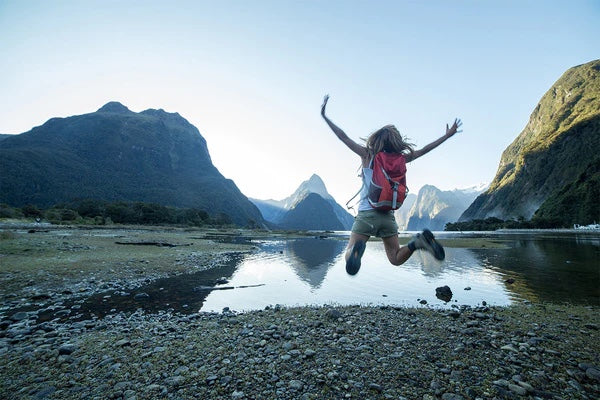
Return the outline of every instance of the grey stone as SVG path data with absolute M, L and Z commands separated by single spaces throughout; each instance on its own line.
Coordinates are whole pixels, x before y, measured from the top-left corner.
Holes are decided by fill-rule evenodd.
M 175 370 L 174 374 L 176 375 L 180 375 L 185 373 L 189 371 L 189 367 L 185 366 L 181 366 Z
M 29 313 L 25 312 L 18 312 L 12 315 L 11 315 L 9 319 L 16 322 L 19 321 L 21 321 L 29 318 Z
M 288 385 L 291 389 L 298 390 L 302 390 L 304 386 L 304 384 L 302 381 L 298 380 L 291 380 Z
M 510 344 L 508 345 L 502 346 L 501 349 L 504 350 L 517 353 L 520 351 Z
M 121 381 L 123 382 L 119 382 L 112 388 L 117 391 L 121 391 L 127 388 L 131 385 L 131 383 L 127 381 Z
M 383 389 L 380 385 L 375 383 L 371 383 L 370 385 L 369 383 L 369 388 L 378 392 L 382 392 L 383 390 Z
M 442 396 L 442 400 L 464 400 L 464 397 L 460 395 L 452 393 L 444 393 Z
M 600 370 L 592 367 L 591 368 L 587 368 L 585 372 L 587 377 L 591 379 L 596 381 L 600 381 Z
M 529 383 L 519 380 L 518 382 L 517 380 L 517 384 L 525 389 L 526 389 L 527 392 L 533 392 L 535 389 Z
M 56 390 L 57 389 L 53 386 L 46 386 L 39 390 L 40 391 L 35 392 L 34 398 L 37 399 L 44 399 L 53 394 Z
M 508 389 L 512 392 L 517 394 L 521 396 L 525 396 L 527 394 L 527 390 L 523 387 L 522 386 L 511 383 L 508 384 Z
M 332 319 L 336 320 L 342 317 L 342 316 L 341 312 L 335 309 L 329 309 L 327 312 L 327 316 Z
M 312 357 L 314 357 L 316 353 L 315 351 L 311 349 L 307 349 L 306 351 L 305 349 L 304 355 L 309 358 Z
M 134 300 L 145 300 L 150 298 L 150 296 L 146 293 L 142 292 L 134 295 Z
M 123 399 L 126 400 L 135 400 L 137 399 L 137 395 L 135 391 L 133 390 L 126 390 L 123 395 Z
M 184 379 L 182 376 L 178 375 L 167 378 L 165 381 L 166 384 L 170 386 L 177 386 L 181 385 L 184 381 Z
M 131 346 L 131 342 L 127 339 L 121 339 L 114 344 L 117 346 L 122 347 L 127 346 Z
M 69 355 L 76 351 L 78 347 L 75 344 L 65 343 L 58 348 L 58 351 L 59 355 Z

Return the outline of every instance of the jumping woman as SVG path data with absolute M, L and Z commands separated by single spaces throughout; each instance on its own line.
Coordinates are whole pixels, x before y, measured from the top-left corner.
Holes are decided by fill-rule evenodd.
M 462 124 L 460 119 L 456 119 L 450 128 L 446 124 L 446 134 L 421 149 L 414 149 L 412 144 L 408 143 L 402 136 L 394 125 L 387 125 L 371 134 L 365 141 L 364 146 L 357 143 L 348 137 L 345 132 L 333 123 L 325 114 L 329 96 L 325 95 L 321 110 L 321 115 L 338 138 L 351 150 L 361 158 L 363 186 L 361 190 L 357 216 L 355 218 L 345 255 L 346 265 L 346 271 L 352 276 L 360 270 L 361 260 L 367 242 L 371 236 L 382 237 L 387 257 L 392 265 L 400 265 L 409 259 L 415 250 L 420 249 L 430 252 L 436 259 L 443 260 L 446 256 L 443 248 L 435 239 L 433 234 L 427 229 L 417 235 L 405 246 L 400 246 L 398 238 L 398 227 L 396 223 L 393 210 L 383 212 L 372 207 L 367 198 L 369 183 L 373 175 L 372 162 L 376 154 L 380 152 L 403 154 L 407 163 L 411 162 L 434 149 L 456 133 Z

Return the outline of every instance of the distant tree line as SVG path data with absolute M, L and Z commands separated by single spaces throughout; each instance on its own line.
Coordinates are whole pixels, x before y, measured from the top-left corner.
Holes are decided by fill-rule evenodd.
M 530 220 L 526 220 L 522 217 L 515 220 L 503 220 L 493 217 L 483 219 L 477 219 L 463 222 L 447 223 L 445 226 L 445 231 L 492 231 L 500 229 L 546 229 L 569 228 L 573 226 L 559 219 L 539 218 L 534 217 Z
M 29 205 L 19 208 L 9 206 L 5 204 L 0 204 L 0 218 L 32 218 L 56 224 L 92 224 L 97 225 L 114 224 L 167 225 L 204 226 L 208 225 L 215 226 L 231 225 L 233 220 L 227 215 L 222 213 L 210 216 L 206 211 L 192 208 L 178 208 L 151 203 L 137 202 L 109 202 L 98 200 L 82 200 L 69 203 L 61 203 L 45 209 L 41 209 L 34 205 Z

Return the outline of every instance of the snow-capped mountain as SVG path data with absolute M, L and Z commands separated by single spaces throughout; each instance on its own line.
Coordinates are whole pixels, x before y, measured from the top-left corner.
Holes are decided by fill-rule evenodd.
M 439 231 L 444 229 L 447 222 L 456 222 L 460 216 L 471 204 L 477 196 L 487 189 L 487 183 L 462 189 L 456 189 L 449 191 L 443 191 L 431 185 L 426 185 L 421 188 L 412 205 L 410 205 L 408 197 L 401 209 L 396 212 L 396 219 L 400 230 L 414 231 L 418 231 L 426 228 Z

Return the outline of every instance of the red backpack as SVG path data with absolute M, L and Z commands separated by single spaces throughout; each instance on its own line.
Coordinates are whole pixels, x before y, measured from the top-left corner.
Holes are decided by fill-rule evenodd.
M 368 189 L 368 200 L 371 206 L 375 209 L 383 211 L 396 210 L 402 205 L 406 197 L 408 190 L 406 183 L 406 162 L 404 154 L 380 152 L 375 155 L 371 165 L 373 172 L 373 176 Z

